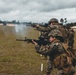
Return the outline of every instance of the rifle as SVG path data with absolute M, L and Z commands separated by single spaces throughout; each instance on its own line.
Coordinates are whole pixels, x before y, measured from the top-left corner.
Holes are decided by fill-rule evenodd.
M 39 46 L 44 45 L 48 44 L 48 41 L 44 40 L 37 39 L 39 40 L 33 39 L 28 39 L 26 36 L 25 39 L 16 39 L 16 41 L 23 41 L 28 43 L 32 43 L 33 44 L 32 40 L 33 40 L 39 44 L 37 45 L 41 45 Z
M 47 23 L 43 24 L 33 23 L 25 26 L 30 26 L 34 28 L 35 27 L 38 25 L 43 27 L 47 27 L 49 25 Z

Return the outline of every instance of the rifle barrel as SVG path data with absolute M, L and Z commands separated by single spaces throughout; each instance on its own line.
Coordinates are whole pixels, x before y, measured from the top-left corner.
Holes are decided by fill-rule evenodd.
M 16 41 L 24 41 L 26 40 L 20 39 L 16 39 Z

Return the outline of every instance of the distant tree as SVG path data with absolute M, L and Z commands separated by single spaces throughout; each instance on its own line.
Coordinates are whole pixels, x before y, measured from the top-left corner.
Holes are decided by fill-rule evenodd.
M 12 23 L 16 24 L 16 20 L 13 20 Z
M 0 19 L 0 23 L 2 23 L 2 21 Z
M 20 22 L 18 21 L 15 23 L 20 24 Z
M 3 25 L 6 26 L 7 24 L 7 22 L 5 21 L 3 21 Z

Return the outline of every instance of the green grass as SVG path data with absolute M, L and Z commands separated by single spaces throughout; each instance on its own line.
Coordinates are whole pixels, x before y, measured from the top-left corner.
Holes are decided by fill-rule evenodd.
M 0 75 L 43 75 L 45 72 L 46 74 L 47 62 L 46 60 L 42 60 L 42 57 L 38 54 L 36 52 L 34 48 L 34 45 L 32 44 L 28 44 L 24 42 L 22 42 L 16 41 L 16 38 L 23 38 L 23 36 L 26 36 L 30 38 L 37 38 L 39 35 L 38 31 L 34 30 L 31 28 L 29 29 L 28 27 L 28 31 L 26 35 L 25 33 L 22 37 L 20 35 L 16 34 L 14 30 L 16 29 L 13 27 L 4 26 L 0 26 Z M 44 71 L 41 72 L 40 70 L 40 66 L 42 62 L 44 65 Z M 53 73 L 53 75 L 56 75 L 56 70 L 54 70 Z M 76 44 L 73 45 L 76 47 Z M 26 33 L 26 30 L 25 31 Z M 76 43 L 76 40 L 75 41 Z
M 26 42 L 22 42 L 16 41 L 16 38 L 21 38 L 21 37 L 19 34 L 18 37 L 14 31 L 13 33 L 14 27 L 0 26 L 0 75 L 39 75 L 44 73 L 40 71 L 40 65 L 42 61 L 40 55 L 35 52 L 34 45 L 25 43 Z M 33 38 L 37 38 L 39 33 L 37 31 L 33 31 L 33 29 L 32 29 L 27 32 L 30 33 L 31 31 L 31 34 L 25 34 L 27 35 L 23 34 L 26 36 Z M 44 60 L 43 63 L 46 63 Z

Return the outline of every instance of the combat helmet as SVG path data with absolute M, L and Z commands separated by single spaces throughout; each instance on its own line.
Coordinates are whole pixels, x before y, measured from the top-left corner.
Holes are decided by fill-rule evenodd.
M 49 38 L 50 36 L 55 37 L 62 42 L 64 42 L 64 40 L 63 35 L 60 30 L 54 29 L 56 30 L 52 30 L 48 35 Z
M 58 23 L 58 20 L 55 18 L 51 18 L 53 19 L 50 19 L 48 23 L 51 24 L 49 23 L 55 22 L 53 23 Z

